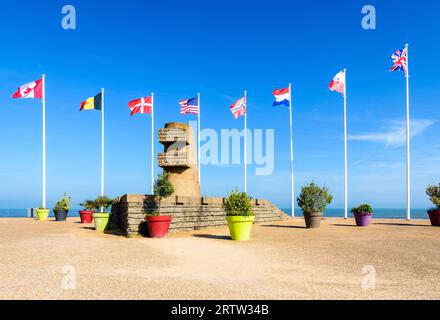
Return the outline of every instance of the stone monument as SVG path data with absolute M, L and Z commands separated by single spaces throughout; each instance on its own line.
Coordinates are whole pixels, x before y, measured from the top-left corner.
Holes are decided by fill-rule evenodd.
M 181 123 L 167 123 L 164 128 L 159 130 L 159 142 L 164 145 L 164 152 L 158 154 L 158 164 L 162 169 L 169 174 L 169 181 L 173 184 L 175 191 L 174 196 L 201 198 L 199 174 L 198 170 L 194 132 L 190 125 Z
M 164 145 L 164 152 L 158 154 L 158 165 L 169 174 L 169 179 L 176 191 L 171 197 L 162 200 L 161 207 L 161 213 L 174 216 L 170 231 L 185 230 L 196 230 L 216 227 L 227 226 L 226 213 L 223 208 L 224 198 L 201 197 L 200 184 L 196 153 L 195 137 L 193 129 L 188 124 L 178 123 L 167 123 L 164 128 L 159 130 L 158 138 L 160 143 Z M 151 195 L 125 195 L 116 199 L 112 207 L 112 216 L 111 229 L 120 231 L 125 235 L 129 237 L 146 234 L 147 230 L 145 220 L 146 213 L 153 212 L 156 208 L 155 197 Z M 256 223 L 279 221 L 287 217 L 285 213 L 269 201 L 262 199 L 252 199 L 251 204 L 256 216 Z

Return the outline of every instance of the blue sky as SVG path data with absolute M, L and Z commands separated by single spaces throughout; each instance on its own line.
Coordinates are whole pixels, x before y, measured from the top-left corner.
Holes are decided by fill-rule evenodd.
M 15 208 L 35 206 L 41 202 L 41 104 L 35 100 L 11 100 L 11 96 L 18 86 L 38 78 L 44 72 L 47 76 L 48 200 L 50 206 L 66 191 L 72 194 L 76 203 L 99 194 L 100 160 L 100 112 L 78 112 L 80 102 L 106 88 L 107 145 L 106 190 L 110 196 L 147 192 L 149 188 L 150 119 L 143 116 L 130 118 L 126 102 L 154 91 L 156 95 L 156 126 L 173 121 L 192 121 L 194 117 L 180 117 L 177 103 L 180 99 L 202 93 L 204 110 L 203 127 L 217 130 L 242 127 L 242 121 L 235 121 L 230 113 L 231 97 L 239 98 L 245 88 L 249 93 L 249 128 L 275 129 L 275 172 L 268 176 L 255 176 L 255 168 L 250 166 L 249 191 L 253 197 L 270 199 L 283 208 L 289 205 L 289 127 L 288 110 L 272 107 L 272 90 L 293 82 L 296 188 L 313 180 L 330 188 L 336 197 L 331 207 L 343 207 L 343 118 L 342 97 L 328 90 L 327 85 L 334 75 L 344 67 L 348 68 L 348 132 L 352 138 L 349 142 L 350 207 L 367 201 L 376 207 L 405 208 L 405 150 L 403 125 L 405 118 L 405 81 L 403 73 L 389 73 L 391 52 L 410 43 L 412 120 L 413 206 L 419 208 L 429 207 L 424 191 L 425 185 L 439 181 L 440 161 L 439 120 L 440 116 L 439 65 L 431 61 L 439 48 L 437 14 L 440 8 L 438 1 L 414 2 L 405 6 L 386 1 L 308 1 L 110 1 L 24 1 L 0 3 L 0 36 L 4 45 L 0 53 L 0 208 Z M 233 188 L 242 186 L 242 166 L 204 166 L 204 195 L 223 196 Z M 361 28 L 362 6 L 370 3 L 377 8 L 377 30 L 367 30 Z M 73 4 L 77 11 L 77 30 L 63 30 L 61 9 L 64 4 Z

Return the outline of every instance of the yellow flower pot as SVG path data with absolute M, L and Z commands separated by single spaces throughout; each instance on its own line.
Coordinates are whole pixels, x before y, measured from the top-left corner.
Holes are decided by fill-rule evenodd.
M 232 240 L 241 241 L 246 241 L 250 240 L 253 225 L 255 221 L 255 216 L 243 217 L 245 216 L 228 216 L 227 219 Z
M 49 217 L 50 210 L 48 209 L 37 209 L 37 220 L 40 221 L 47 221 Z

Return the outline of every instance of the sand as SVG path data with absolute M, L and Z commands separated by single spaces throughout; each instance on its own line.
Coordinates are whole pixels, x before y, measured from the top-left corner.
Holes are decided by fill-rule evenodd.
M 255 226 L 252 241 L 244 243 L 229 241 L 227 228 L 173 234 L 166 241 L 141 238 L 129 239 L 113 235 L 98 234 L 88 226 L 80 225 L 75 218 L 64 223 L 54 222 L 40 222 L 28 219 L 0 219 L 0 299 L 234 299 L 440 299 L 440 228 L 431 227 L 428 221 L 377 220 L 368 228 L 353 227 L 354 220 L 326 219 L 320 230 L 306 230 L 302 219 L 289 220 L 282 222 Z

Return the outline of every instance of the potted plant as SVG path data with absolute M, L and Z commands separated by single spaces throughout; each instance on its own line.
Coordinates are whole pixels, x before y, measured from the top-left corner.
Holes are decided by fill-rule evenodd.
M 428 212 L 431 222 L 432 226 L 434 226 L 439 227 L 440 225 L 440 183 L 438 186 L 434 185 L 427 186 L 426 193 L 429 196 L 430 200 L 435 206 L 435 207 L 430 209 Z
M 233 240 L 242 241 L 246 241 L 250 240 L 253 225 L 256 217 L 254 212 L 252 211 L 251 202 L 251 198 L 244 192 L 240 192 L 238 190 L 230 192 L 230 194 L 224 201 L 223 207 L 226 212 L 228 225 L 229 227 L 231 238 Z
M 110 222 L 111 213 L 106 212 L 111 206 L 113 204 L 113 200 L 106 196 L 99 196 L 94 202 L 94 206 L 97 213 L 94 213 L 93 215 L 95 226 L 95 230 L 99 232 L 103 232 L 108 229 Z
M 165 172 L 159 175 L 155 183 L 154 188 L 154 193 L 156 205 L 156 211 L 146 216 L 146 221 L 148 226 L 149 234 L 151 238 L 164 238 L 168 236 L 169 229 L 172 221 L 172 216 L 168 215 L 162 215 L 161 210 L 161 205 L 162 199 L 170 197 L 175 191 L 174 187 L 168 178 L 169 174 Z
M 79 211 L 80 219 L 81 219 L 81 223 L 85 224 L 89 224 L 93 223 L 93 214 L 95 213 L 95 209 L 96 205 L 95 206 L 95 201 L 91 200 L 87 200 L 80 204 L 83 208 L 83 210 Z
M 66 221 L 68 214 L 69 211 L 71 207 L 71 197 L 66 193 L 64 193 L 64 195 L 55 205 L 54 209 L 53 209 L 56 221 Z
M 297 200 L 300 208 L 302 209 L 307 229 L 319 228 L 320 226 L 324 211 L 325 211 L 327 206 L 333 201 L 333 197 L 327 188 L 323 187 L 320 187 L 313 182 L 303 187 L 299 196 Z
M 373 212 L 373 210 L 371 206 L 367 204 L 366 204 L 361 205 L 361 206 L 353 208 L 351 212 L 352 212 L 354 216 L 356 221 L 356 225 L 360 227 L 367 227 L 371 224 Z
M 37 214 L 37 220 L 40 221 L 47 221 L 49 217 L 50 211 L 50 209 L 44 208 L 42 208 L 41 206 L 36 210 Z

